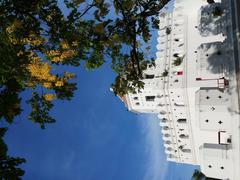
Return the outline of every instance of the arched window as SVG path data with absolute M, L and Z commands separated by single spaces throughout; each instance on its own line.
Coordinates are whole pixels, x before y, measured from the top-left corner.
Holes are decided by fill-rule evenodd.
M 168 154 L 168 156 L 167 157 L 171 159 L 175 159 L 176 157 L 176 156 L 172 154 Z
M 183 139 L 188 139 L 189 137 L 189 135 L 182 134 L 178 136 Z
M 163 110 L 162 109 L 159 113 L 162 115 L 165 115 L 167 112 Z
M 166 118 L 162 118 L 161 121 L 161 122 L 166 123 L 167 121 L 167 119 Z
M 163 143 L 167 144 L 171 144 L 171 141 L 168 140 Z
M 168 146 L 167 151 L 172 151 L 172 149 L 173 148 L 169 147 Z
M 174 105 L 177 106 L 185 106 L 184 102 L 175 102 Z
M 187 153 L 191 153 L 191 150 L 189 149 L 182 149 L 182 152 Z
M 156 96 L 147 96 L 145 97 L 146 101 L 154 101 L 155 97 Z
M 169 130 L 169 127 L 168 126 L 164 126 L 163 129 L 164 130 Z
M 178 119 L 177 122 L 180 123 L 186 123 L 187 121 L 187 119 L 186 119 L 180 118 L 182 119 Z
M 179 53 L 175 53 L 174 52 L 173 57 L 177 57 L 175 58 L 179 57 Z
M 164 137 L 170 137 L 170 134 L 164 134 Z
M 143 78 L 144 77 L 146 79 L 153 79 L 154 77 L 154 75 L 152 74 L 144 74 Z

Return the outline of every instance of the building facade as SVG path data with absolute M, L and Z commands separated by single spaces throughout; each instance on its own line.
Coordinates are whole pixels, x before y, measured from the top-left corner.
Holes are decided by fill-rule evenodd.
M 159 118 L 159 125 L 161 128 L 167 160 L 179 163 L 184 163 L 196 165 L 200 165 L 202 172 L 208 177 L 222 179 L 239 180 L 240 176 L 240 172 L 239 109 L 236 66 L 234 55 L 235 50 L 233 46 L 234 41 L 233 18 L 234 14 L 232 12 L 233 5 L 232 0 L 217 0 L 212 4 L 208 4 L 206 0 L 176 0 L 172 13 L 160 13 L 160 27 L 158 34 L 157 57 L 155 61 L 156 66 L 149 67 L 144 72 L 143 79 L 145 86 L 141 92 L 136 94 L 128 94 L 122 98 L 129 110 L 138 113 L 156 113 Z

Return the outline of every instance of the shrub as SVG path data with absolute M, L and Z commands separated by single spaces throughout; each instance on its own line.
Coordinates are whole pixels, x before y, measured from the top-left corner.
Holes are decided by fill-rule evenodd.
M 217 55 L 221 55 L 222 53 L 220 50 L 216 52 Z
M 181 65 L 181 64 L 183 60 L 183 58 L 182 57 L 178 57 L 174 60 L 173 65 L 177 66 Z
M 166 29 L 166 33 L 168 36 L 171 32 L 171 29 L 172 28 L 168 27 Z
M 215 1 L 213 0 L 207 0 L 208 3 L 211 4 L 215 3 Z
M 162 74 L 163 77 L 166 77 L 168 75 L 168 71 L 166 70 L 164 70 L 164 72 Z
M 212 13 L 214 17 L 222 16 L 223 12 L 223 10 L 219 7 L 215 7 Z

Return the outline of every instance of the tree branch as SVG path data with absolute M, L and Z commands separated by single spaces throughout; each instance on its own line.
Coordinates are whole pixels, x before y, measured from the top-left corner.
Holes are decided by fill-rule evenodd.
M 86 14 L 91 8 L 95 6 L 95 4 L 93 2 L 90 6 L 89 4 L 89 7 L 84 10 L 84 11 L 80 16 L 80 18 Z

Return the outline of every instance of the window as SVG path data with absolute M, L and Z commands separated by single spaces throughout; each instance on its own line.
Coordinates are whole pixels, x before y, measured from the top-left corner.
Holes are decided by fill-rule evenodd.
M 182 146 L 181 144 L 178 148 L 181 150 L 184 148 L 183 144 Z
M 179 71 L 178 73 L 177 71 L 177 75 L 183 75 L 183 71 Z
M 146 96 L 145 99 L 146 97 L 146 101 L 154 101 L 155 100 L 155 96 Z
M 169 130 L 169 127 L 168 126 L 164 126 L 163 129 L 164 130 Z
M 182 152 L 187 153 L 191 153 L 191 150 L 189 149 L 182 149 Z
M 138 97 L 135 97 L 132 99 L 137 100 L 138 100 Z
M 169 35 L 171 33 L 171 29 L 172 28 L 168 27 L 166 29 L 166 35 Z
M 154 77 L 154 75 L 152 74 L 146 74 L 144 75 L 145 79 L 153 79 Z
M 173 57 L 177 57 L 175 58 L 179 57 L 179 53 L 175 53 L 174 52 Z
M 161 122 L 166 123 L 167 121 L 167 119 L 166 118 L 162 118 L 161 121 Z
M 209 108 L 213 111 L 215 111 L 216 108 L 214 107 Z
M 189 137 L 189 135 L 182 134 L 178 136 L 183 139 L 188 139 Z
M 169 153 L 168 158 L 173 159 L 177 157 L 172 154 L 170 154 Z
M 162 110 L 159 112 L 159 114 L 164 115 L 167 113 L 166 111 Z
M 165 140 L 165 144 L 171 144 L 171 141 L 167 140 L 166 142 Z
M 180 123 L 186 123 L 188 121 L 185 119 L 178 119 L 177 122 Z
M 164 134 L 164 137 L 170 137 L 170 134 Z
M 140 103 L 138 102 L 136 103 L 134 104 L 136 105 L 140 105 Z
M 183 43 L 178 46 L 179 47 L 180 47 L 184 45 Z

